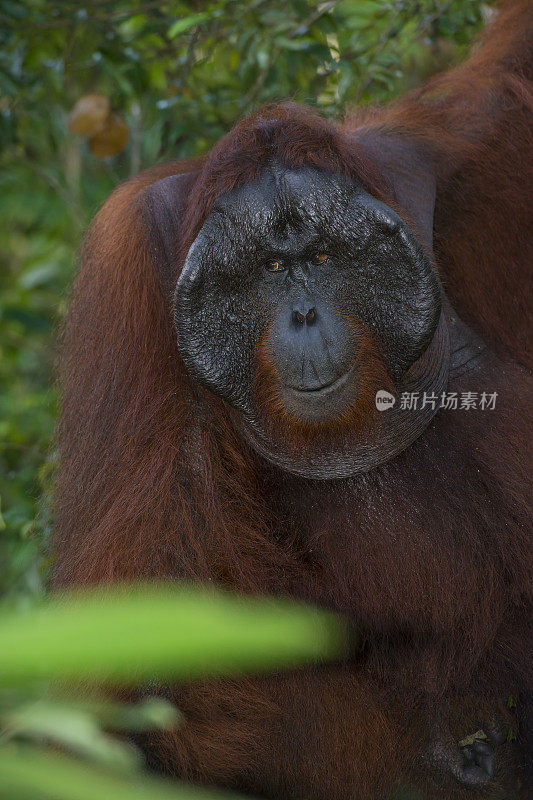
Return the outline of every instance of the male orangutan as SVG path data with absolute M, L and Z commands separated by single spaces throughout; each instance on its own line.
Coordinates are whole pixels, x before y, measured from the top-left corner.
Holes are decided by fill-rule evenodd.
M 185 714 L 185 725 L 177 732 L 147 736 L 142 743 L 151 766 L 169 774 L 278 800 L 388 800 L 403 793 L 428 800 L 532 797 L 524 764 L 530 672 L 532 563 L 528 471 L 531 446 L 528 326 L 531 306 L 533 103 L 533 8 L 528 0 L 504 4 L 471 61 L 383 110 L 358 114 L 339 127 L 292 103 L 260 110 L 239 123 L 200 161 L 157 166 L 119 188 L 100 211 L 88 235 L 64 336 L 62 365 L 63 399 L 57 533 L 56 586 L 142 578 L 180 577 L 218 583 L 237 591 L 297 597 L 344 613 L 363 634 L 363 646 L 341 662 L 274 675 L 164 689 Z M 519 703 L 518 744 L 509 733 L 508 696 Z M 393 394 L 396 403 L 377 410 L 376 393 Z

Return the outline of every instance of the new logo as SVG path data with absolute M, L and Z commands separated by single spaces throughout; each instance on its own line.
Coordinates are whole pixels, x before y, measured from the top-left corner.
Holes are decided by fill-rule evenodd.
M 395 396 L 384 390 L 378 390 L 375 398 L 376 408 L 380 411 L 384 411 L 389 409 L 393 407 L 396 401 Z

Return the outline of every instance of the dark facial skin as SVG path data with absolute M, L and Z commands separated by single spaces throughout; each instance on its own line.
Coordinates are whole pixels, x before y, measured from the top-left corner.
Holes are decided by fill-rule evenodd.
M 271 447 L 262 409 L 257 408 L 253 389 L 259 351 L 274 374 L 280 402 L 288 418 L 320 427 L 329 424 L 356 404 L 366 376 L 360 357 L 363 336 L 370 335 L 380 351 L 384 369 L 396 388 L 412 382 L 412 372 L 428 352 L 432 375 L 417 373 L 417 382 L 442 384 L 444 371 L 434 337 L 441 319 L 440 286 L 427 256 L 414 234 L 394 211 L 351 182 L 308 168 L 292 172 L 274 164 L 255 181 L 224 195 L 216 203 L 189 252 L 175 292 L 175 320 L 180 351 L 187 367 L 197 380 L 236 409 L 254 447 L 272 461 L 301 474 L 312 474 L 299 458 L 281 453 L 278 445 Z M 393 456 L 413 433 L 413 419 L 396 422 L 381 453 L 364 451 L 370 446 L 363 438 L 357 447 L 344 441 L 342 464 L 331 472 L 337 453 L 314 453 L 314 478 L 358 473 Z

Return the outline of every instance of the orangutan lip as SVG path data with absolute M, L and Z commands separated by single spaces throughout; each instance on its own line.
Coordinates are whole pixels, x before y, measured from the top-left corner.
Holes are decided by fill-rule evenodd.
M 342 387 L 347 381 L 353 370 L 350 370 L 330 383 L 316 388 L 309 389 L 305 389 L 294 387 L 287 387 L 292 391 L 300 395 L 304 395 L 318 397 L 326 395 L 337 389 Z

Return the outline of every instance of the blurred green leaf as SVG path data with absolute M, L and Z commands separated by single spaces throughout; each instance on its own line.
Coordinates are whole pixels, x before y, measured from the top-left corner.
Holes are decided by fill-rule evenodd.
M 210 14 L 206 12 L 196 14 L 184 17 L 175 21 L 167 31 L 167 35 L 170 40 L 194 26 L 210 18 Z
M 63 746 L 88 759 L 116 769 L 129 770 L 140 764 L 139 753 L 129 745 L 103 733 L 95 720 L 88 712 L 50 701 L 40 700 L 13 710 L 2 716 L 2 722 L 10 736 L 18 736 Z
M 33 748 L 12 745 L 0 748 L 0 800 L 225 800 L 238 800 L 237 796 L 223 792 L 192 787 L 182 784 L 135 774 L 130 777 L 116 775 L 109 771 L 99 770 L 70 758 L 40 751 Z
M 0 680 L 18 682 L 31 679 L 84 676 L 93 679 L 126 681 L 134 684 L 156 676 L 160 678 L 186 678 L 294 666 L 312 660 L 333 657 L 341 652 L 346 640 L 345 624 L 329 612 L 311 609 L 291 601 L 240 597 L 195 586 L 153 584 L 94 590 L 44 602 L 38 608 L 16 612 L 6 609 L 0 610 Z
M 40 285 L 45 284 L 58 276 L 60 271 L 58 265 L 54 263 L 42 263 L 34 266 L 30 269 L 24 271 L 20 277 L 20 285 L 25 289 L 33 289 Z
M 90 699 L 77 696 L 75 702 L 77 707 L 89 713 L 96 719 L 102 727 L 116 731 L 131 731 L 166 730 L 178 727 L 182 718 L 178 709 L 169 702 L 159 697 L 147 697 L 135 703 L 114 703 L 109 700 Z M 68 698 L 71 704 L 73 702 L 72 698 Z

